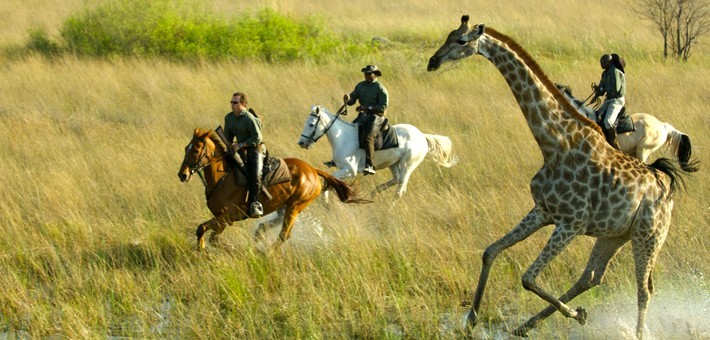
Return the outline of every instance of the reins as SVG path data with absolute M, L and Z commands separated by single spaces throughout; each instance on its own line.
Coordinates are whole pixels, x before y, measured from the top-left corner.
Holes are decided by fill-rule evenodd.
M 592 96 L 595 96 L 590 102 L 590 106 L 596 111 L 600 105 L 600 101 L 598 97 L 594 95 L 596 94 L 595 88 L 597 87 L 596 83 L 592 83 L 591 85 L 592 89 L 592 93 L 580 104 L 580 106 L 585 104 Z
M 312 142 L 312 143 L 316 143 L 319 139 L 325 135 L 338 119 L 340 115 L 347 115 L 347 103 L 344 103 L 336 113 L 335 118 L 331 121 L 329 125 L 325 127 L 322 134 L 314 138 L 317 129 L 314 128 L 310 136 L 302 135 L 301 136 L 306 138 Z M 316 114 L 311 113 L 311 116 L 317 117 L 317 122 L 313 125 L 317 125 L 321 122 L 321 117 L 320 113 Z

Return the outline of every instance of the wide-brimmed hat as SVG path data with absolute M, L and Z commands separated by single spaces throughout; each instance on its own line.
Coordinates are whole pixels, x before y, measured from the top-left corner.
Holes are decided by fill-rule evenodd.
M 378 77 L 382 75 L 381 71 L 374 65 L 368 65 L 360 70 L 362 71 L 360 72 L 367 73 L 373 73 Z

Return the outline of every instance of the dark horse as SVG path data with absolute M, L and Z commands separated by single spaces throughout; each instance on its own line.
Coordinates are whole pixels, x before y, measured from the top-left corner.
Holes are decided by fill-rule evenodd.
M 205 248 L 204 235 L 208 230 L 212 230 L 210 241 L 215 242 L 226 226 L 238 221 L 247 219 L 246 187 L 237 185 L 235 177 L 232 172 L 234 168 L 227 153 L 226 147 L 214 131 L 195 128 L 191 142 L 185 147 L 185 155 L 178 174 L 181 182 L 188 182 L 195 173 L 204 174 L 203 178 L 206 188 L 207 204 L 214 217 L 199 225 L 196 231 L 198 252 Z M 317 198 L 322 191 L 332 189 L 336 191 L 340 200 L 346 203 L 363 203 L 368 202 L 357 197 L 357 192 L 347 184 L 299 159 L 284 158 L 292 179 L 268 187 L 271 198 L 262 200 L 265 215 L 284 207 L 285 216 L 279 237 L 272 246 L 272 251 L 281 246 L 290 236 L 292 227 L 298 214 Z M 258 239 L 262 237 L 264 230 L 259 228 L 254 236 Z

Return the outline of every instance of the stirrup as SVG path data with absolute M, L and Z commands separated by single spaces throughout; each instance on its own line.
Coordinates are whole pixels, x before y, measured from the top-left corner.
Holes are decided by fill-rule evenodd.
M 253 202 L 250 206 L 250 210 L 249 217 L 254 218 L 261 217 L 263 214 L 263 208 L 260 202 Z

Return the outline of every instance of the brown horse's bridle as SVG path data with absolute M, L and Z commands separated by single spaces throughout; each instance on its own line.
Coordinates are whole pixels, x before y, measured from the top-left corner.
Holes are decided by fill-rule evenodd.
M 209 166 L 213 165 L 214 161 L 220 160 L 226 157 L 229 154 L 226 154 L 218 158 L 214 159 L 214 151 L 208 156 L 206 144 L 203 139 L 203 143 L 205 143 L 205 147 L 203 147 L 197 160 L 194 165 L 183 161 L 183 165 L 188 167 L 191 176 L 195 173 L 197 173 L 201 179 L 206 190 L 208 186 L 206 181 L 204 177 L 203 170 Z M 227 176 L 222 176 L 218 181 L 216 185 L 206 195 L 208 201 L 212 194 Z M 187 153 L 188 149 L 193 147 L 193 143 L 191 143 L 185 147 Z
M 323 133 L 317 137 L 314 137 L 316 133 L 317 129 L 315 128 L 321 121 L 321 113 L 315 114 L 313 112 L 309 115 L 317 118 L 316 122 L 313 124 L 314 128 L 310 135 L 308 136 L 302 134 L 301 136 L 306 138 L 310 141 L 315 144 L 321 137 L 323 137 L 334 124 L 341 114 L 343 115 L 347 115 L 347 104 L 344 104 L 337 112 L 334 119 L 332 120 L 330 124 L 323 129 Z
M 211 157 L 208 158 L 206 143 L 204 147 L 203 147 L 197 160 L 194 164 L 186 163 L 188 162 L 183 161 L 182 165 L 188 167 L 191 176 L 197 172 L 206 188 L 207 184 L 203 175 L 203 171 L 206 167 L 211 166 L 214 160 L 209 159 L 215 155 L 213 151 Z M 190 143 L 189 145 L 185 147 L 186 154 L 190 149 L 194 147 L 194 143 Z

